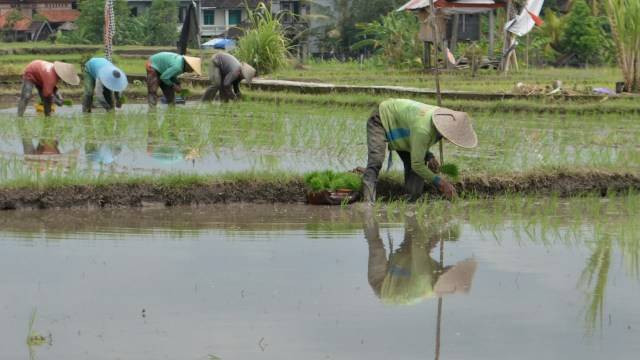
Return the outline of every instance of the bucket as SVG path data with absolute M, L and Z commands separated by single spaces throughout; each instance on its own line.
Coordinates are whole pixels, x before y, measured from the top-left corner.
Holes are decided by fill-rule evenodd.
M 349 189 L 338 189 L 334 191 L 325 190 L 314 192 L 307 192 L 307 202 L 312 205 L 335 205 L 350 204 L 356 202 L 360 197 L 360 193 Z
M 620 82 L 616 82 L 615 91 L 619 94 L 625 91 L 625 82 L 621 81 Z

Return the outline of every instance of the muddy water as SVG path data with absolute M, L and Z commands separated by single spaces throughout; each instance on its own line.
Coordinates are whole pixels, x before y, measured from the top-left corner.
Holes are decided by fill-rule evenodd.
M 381 210 L 376 217 L 359 210 L 297 206 L 245 206 L 132 210 L 11 212 L 0 214 L 0 335 L 3 359 L 66 359 L 491 359 L 632 359 L 640 350 L 640 320 L 638 268 L 639 237 L 635 199 L 558 204 L 548 216 L 539 216 L 543 203 L 521 211 L 482 203 L 454 213 L 425 220 L 413 210 Z M 28 347 L 25 342 L 33 309 L 38 309 L 32 331 L 45 336 L 45 344 Z M 574 213 L 567 209 L 590 206 Z

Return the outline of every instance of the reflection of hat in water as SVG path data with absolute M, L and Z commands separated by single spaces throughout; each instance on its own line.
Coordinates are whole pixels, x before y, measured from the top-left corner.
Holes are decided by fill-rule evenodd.
M 112 64 L 109 64 L 102 66 L 97 75 L 101 83 L 108 89 L 112 91 L 119 92 L 125 90 L 128 85 L 128 81 L 126 76 L 124 72 Z
M 121 151 L 121 146 L 114 146 L 103 144 L 96 146 L 88 143 L 85 147 L 85 152 L 88 160 L 96 163 L 106 165 L 110 164 L 114 162 L 116 157 Z
M 185 61 L 193 71 L 194 72 L 201 76 L 202 75 L 201 64 L 201 59 L 197 57 L 194 57 L 183 55 L 183 57 Z
M 54 65 L 54 70 L 58 76 L 65 82 L 71 85 L 77 85 L 80 83 L 80 79 L 78 76 L 76 69 L 74 65 L 62 62 L 56 61 L 55 60 Z
M 456 145 L 465 148 L 473 148 L 477 146 L 478 140 L 470 119 L 467 113 L 455 111 L 444 108 L 437 108 L 434 112 L 432 117 L 434 125 L 440 134 L 445 138 Z
M 246 63 L 242 63 L 241 67 L 241 71 L 243 78 L 248 82 L 246 83 L 251 83 L 254 77 L 255 77 L 256 71 L 252 66 Z

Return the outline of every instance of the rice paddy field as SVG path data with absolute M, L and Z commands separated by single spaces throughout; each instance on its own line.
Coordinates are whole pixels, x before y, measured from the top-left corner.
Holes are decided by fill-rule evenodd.
M 315 170 L 347 171 L 366 164 L 366 144 L 365 123 L 373 107 L 336 105 L 318 106 L 313 104 L 268 102 L 249 100 L 230 105 L 215 103 L 207 106 L 194 102 L 173 109 L 162 107 L 155 112 L 148 112 L 146 105 L 128 104 L 114 115 L 98 111 L 90 115 L 82 115 L 78 106 L 59 108 L 55 116 L 48 120 L 32 111 L 23 120 L 15 117 L 15 107 L 0 111 L 0 184 L 16 184 L 50 178 L 65 177 L 80 179 L 104 176 L 123 176 L 164 175 L 180 173 L 219 176 L 235 172 L 303 174 Z M 554 113 L 477 111 L 472 113 L 480 143 L 476 150 L 463 150 L 450 144 L 445 147 L 445 159 L 458 165 L 463 174 L 479 174 L 494 175 L 542 171 L 553 168 L 574 169 L 585 168 L 636 173 L 640 172 L 640 125 L 637 114 L 629 113 L 558 114 Z M 395 156 L 392 169 L 401 170 L 401 162 Z
M 77 104 L 57 108 L 53 117 L 45 118 L 30 105 L 24 118 L 17 118 L 15 106 L 20 83 L 5 84 L 0 91 L 0 263 L 2 359 L 254 359 L 532 359 L 632 359 L 639 353 L 640 316 L 637 304 L 640 287 L 640 105 L 633 95 L 572 101 L 561 96 L 488 101 L 445 98 L 443 105 L 470 113 L 480 142 L 475 150 L 463 150 L 447 143 L 444 147 L 445 162 L 456 164 L 461 173 L 455 185 L 462 190 L 470 177 L 491 196 L 469 192 L 452 203 L 428 195 L 414 203 L 392 196 L 372 205 L 312 206 L 304 204 L 303 175 L 319 170 L 348 171 L 367 164 L 365 123 L 375 105 L 389 95 L 360 92 L 309 94 L 243 88 L 243 100 L 231 104 L 198 102 L 203 87 L 193 86 L 187 104 L 150 110 L 144 102 L 147 90 L 141 81 L 129 86 L 126 105 L 112 114 L 96 109 L 90 114 L 80 113 L 81 88 L 62 87 L 63 94 Z M 443 89 L 506 93 L 519 81 L 545 86 L 558 79 L 579 93 L 597 86 L 612 87 L 620 75 L 612 68 L 590 69 L 522 69 L 507 76 L 484 70 L 473 80 L 465 72 L 443 74 Z M 434 87 L 432 74 L 384 69 L 365 63 L 314 62 L 272 74 L 270 78 L 348 84 Z M 21 52 L 48 48 L 41 58 L 79 63 L 86 54 L 38 44 L 32 49 L 0 46 L 0 51 L 17 50 L 0 58 L 0 75 L 16 75 L 35 55 Z M 148 49 L 123 48 L 118 63 L 130 74 L 141 74 Z M 394 185 L 401 190 L 402 162 L 395 155 L 383 172 L 379 195 Z M 410 96 L 419 101 L 435 104 L 435 98 Z M 519 186 L 508 186 L 518 178 Z

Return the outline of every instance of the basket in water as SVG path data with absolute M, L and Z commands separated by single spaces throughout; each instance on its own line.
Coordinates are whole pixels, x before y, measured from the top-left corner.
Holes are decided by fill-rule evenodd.
M 325 190 L 312 192 L 312 191 L 307 192 L 307 203 L 314 205 L 335 205 L 350 204 L 356 202 L 360 197 L 360 192 L 348 189 L 338 189 L 336 190 Z

